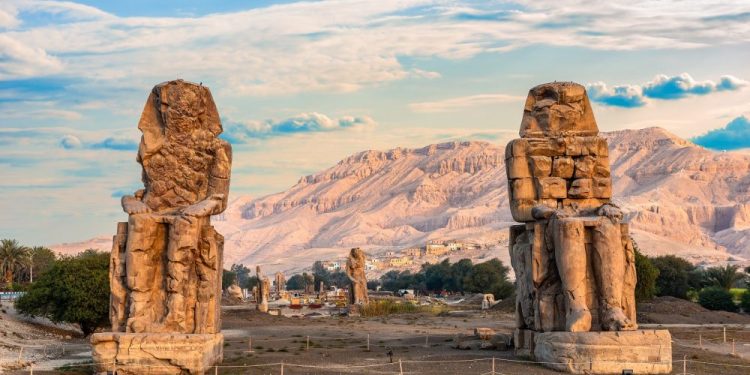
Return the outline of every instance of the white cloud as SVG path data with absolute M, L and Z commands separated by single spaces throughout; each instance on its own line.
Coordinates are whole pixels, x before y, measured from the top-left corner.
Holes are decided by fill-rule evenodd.
M 297 134 L 327 132 L 343 130 L 363 130 L 373 128 L 377 123 L 369 116 L 344 116 L 337 118 L 331 118 L 323 114 L 314 112 L 300 114 L 283 120 L 269 120 L 259 121 L 255 120 L 240 122 L 228 120 L 224 121 L 224 132 L 222 136 L 233 143 L 248 143 L 250 140 Z
M 693 2 L 633 0 L 626 3 L 566 1 L 545 1 L 525 2 L 506 12 L 489 12 L 486 4 L 387 0 L 375 2 L 359 0 L 330 2 L 304 2 L 191 18 L 145 17 L 117 17 L 87 6 L 65 2 L 20 2 L 17 6 L 23 11 L 46 12 L 67 17 L 69 22 L 6 32 L 5 45 L 15 42 L 15 51 L 25 47 L 25 52 L 6 55 L 0 71 L 6 79 L 60 72 L 67 76 L 109 81 L 125 81 L 140 88 L 158 80 L 177 76 L 212 82 L 228 92 L 251 95 L 273 95 L 312 91 L 349 92 L 370 85 L 413 77 L 437 78 L 440 73 L 404 67 L 399 57 L 438 57 L 446 59 L 464 59 L 483 53 L 501 52 L 536 44 L 605 50 L 664 49 L 685 48 L 747 42 L 750 38 L 750 23 L 732 16 L 750 10 L 750 3 L 725 1 Z
M 62 63 L 55 57 L 50 55 L 42 48 L 36 47 L 12 38 L 7 35 L 0 34 L 0 80 L 5 79 L 14 79 L 45 75 L 57 73 L 62 70 Z
M 521 102 L 526 98 L 519 96 L 515 96 L 503 94 L 481 94 L 428 102 L 421 102 L 409 104 L 410 109 L 416 112 L 443 112 L 456 111 L 472 107 L 496 104 L 498 103 Z
M 63 148 L 68 149 L 75 149 L 80 148 L 82 147 L 82 143 L 79 138 L 73 135 L 67 134 L 60 139 L 60 144 Z
M 711 80 L 697 81 L 686 72 L 675 76 L 669 76 L 662 74 L 658 75 L 652 80 L 641 85 L 632 85 L 628 84 L 622 85 L 608 86 L 603 82 L 590 83 L 586 86 L 591 100 L 610 106 L 632 108 L 641 107 L 647 104 L 649 99 L 672 100 L 681 99 L 689 96 L 706 95 L 717 92 L 738 90 L 748 85 L 747 81 L 728 75 L 722 76 L 717 83 Z

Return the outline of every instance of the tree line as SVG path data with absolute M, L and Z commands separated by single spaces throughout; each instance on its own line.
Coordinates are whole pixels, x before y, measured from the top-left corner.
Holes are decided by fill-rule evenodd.
M 667 255 L 655 257 L 649 257 L 642 254 L 635 243 L 636 251 L 636 271 L 638 281 L 636 287 L 636 299 L 641 302 L 650 300 L 657 296 L 668 296 L 697 302 L 707 309 L 737 312 L 741 306 L 744 312 L 750 312 L 750 292 L 743 288 L 750 286 L 750 267 L 746 267 L 743 273 L 737 265 L 728 265 L 705 268 L 695 266 L 684 259 L 673 255 Z
M 58 256 L 50 249 L 43 247 L 29 247 L 19 244 L 16 240 L 4 239 L 0 241 L 0 269 L 6 290 L 26 292 L 15 301 L 15 309 L 23 315 L 45 317 L 56 323 L 65 322 L 77 324 L 86 337 L 99 327 L 107 326 L 109 318 L 109 265 L 110 253 L 90 249 L 73 256 L 68 255 Z

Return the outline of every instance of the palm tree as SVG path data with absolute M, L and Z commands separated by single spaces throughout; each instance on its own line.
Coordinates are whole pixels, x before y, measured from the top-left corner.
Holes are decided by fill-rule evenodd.
M 8 289 L 12 289 L 12 286 L 14 275 L 23 269 L 29 266 L 29 250 L 27 247 L 20 245 L 16 240 L 4 239 L 0 241 L 0 272 L 4 277 Z
M 712 267 L 706 270 L 707 279 L 714 285 L 727 290 L 731 289 L 736 282 L 742 279 L 742 275 L 739 271 L 739 267 L 735 265 L 728 265 L 722 266 Z

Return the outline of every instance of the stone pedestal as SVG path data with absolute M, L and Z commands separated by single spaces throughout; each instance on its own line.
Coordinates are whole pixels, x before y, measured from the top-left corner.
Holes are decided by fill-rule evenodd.
M 94 334 L 91 339 L 93 360 L 96 365 L 95 374 L 106 374 L 116 368 L 117 375 L 161 375 L 206 374 L 214 364 L 221 362 L 223 355 L 223 335 L 219 333 L 215 334 L 173 334 L 108 332 Z
M 621 374 L 623 369 L 630 369 L 637 374 L 669 374 L 672 370 L 672 361 L 671 336 L 668 330 L 639 330 L 637 331 L 603 332 L 549 332 L 533 334 L 533 359 L 545 366 L 556 370 L 577 374 Z

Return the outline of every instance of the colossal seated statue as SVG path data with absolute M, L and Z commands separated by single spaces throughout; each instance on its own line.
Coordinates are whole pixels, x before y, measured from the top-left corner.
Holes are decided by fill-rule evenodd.
M 143 354 L 131 347 L 133 341 L 154 340 L 175 348 L 174 358 L 180 358 L 180 340 L 168 335 L 193 334 L 184 345 L 203 351 L 175 366 L 177 370 L 198 373 L 221 358 L 220 309 L 223 238 L 210 224 L 210 216 L 223 212 L 226 207 L 229 188 L 231 161 L 231 146 L 219 137 L 222 128 L 217 109 L 209 90 L 201 85 L 177 80 L 163 83 L 154 87 L 145 105 L 138 127 L 143 133 L 136 160 L 142 165 L 143 189 L 122 198 L 122 208 L 128 215 L 128 223 L 119 223 L 113 243 L 110 267 L 111 300 L 110 307 L 111 332 L 92 337 L 95 361 L 107 363 L 122 361 L 122 374 L 135 365 L 148 363 L 154 349 L 143 347 Z M 183 355 L 197 354 L 186 350 Z M 147 373 L 140 369 L 131 373 Z
M 582 360 L 612 361 L 596 351 L 609 345 L 628 349 L 631 337 L 623 333 L 637 329 L 634 291 L 636 282 L 634 249 L 621 210 L 611 202 L 612 188 L 607 140 L 598 135 L 598 128 L 584 87 L 571 82 L 555 82 L 532 87 L 525 103 L 519 138 L 508 143 L 505 154 L 511 212 L 514 219 L 525 224 L 511 226 L 509 245 L 512 265 L 516 276 L 516 307 L 517 325 L 515 344 L 517 353 L 549 362 L 569 361 L 583 352 Z M 638 331 L 642 340 L 658 347 L 669 346 L 668 333 L 657 331 Z M 646 364 L 638 368 L 659 373 L 672 365 L 666 355 L 657 359 L 665 361 L 662 366 Z M 574 371 L 572 364 L 557 369 Z M 603 334 L 611 331 L 620 332 L 613 337 Z M 575 335 L 575 333 L 603 333 L 598 335 Z M 588 340 L 589 344 L 580 344 L 580 340 Z M 633 354 L 637 360 L 641 354 Z

